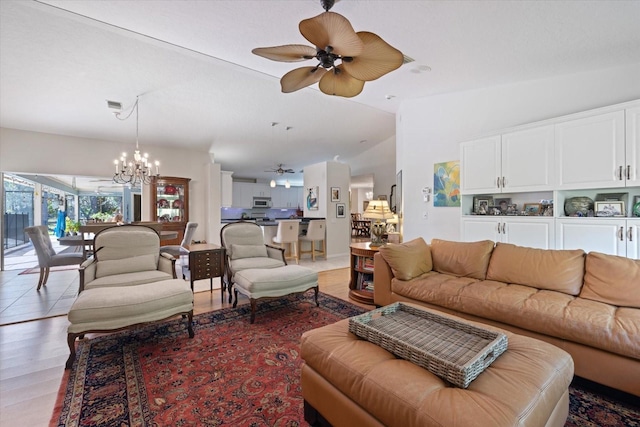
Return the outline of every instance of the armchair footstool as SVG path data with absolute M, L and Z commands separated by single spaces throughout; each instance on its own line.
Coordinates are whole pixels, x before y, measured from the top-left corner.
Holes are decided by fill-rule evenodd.
M 238 271 L 234 276 L 234 300 L 233 307 L 237 307 L 238 297 L 238 292 L 250 298 L 251 308 L 251 314 L 250 323 L 254 323 L 255 319 L 256 304 L 256 300 L 263 298 L 271 298 L 280 297 L 294 293 L 301 293 L 313 288 L 315 292 L 315 301 L 317 306 L 319 306 L 318 297 L 318 276 L 317 272 L 309 268 L 296 265 L 288 265 L 280 267 L 267 269 L 250 269 Z
M 68 313 L 69 326 L 67 339 L 70 352 L 66 365 L 66 369 L 70 369 L 76 357 L 75 342 L 76 338 L 81 337 L 86 333 L 95 332 L 111 332 L 127 328 L 136 325 L 166 319 L 180 314 L 187 318 L 187 328 L 190 339 L 195 335 L 192 327 L 193 311 L 193 295 L 189 283 L 179 279 L 172 279 L 159 282 L 114 288 L 112 287 L 87 289 L 81 292 Z

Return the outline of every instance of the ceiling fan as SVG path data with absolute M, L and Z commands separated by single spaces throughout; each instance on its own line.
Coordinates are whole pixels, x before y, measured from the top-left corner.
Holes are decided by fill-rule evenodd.
M 405 60 L 405 56 L 373 32 L 355 32 L 350 22 L 342 15 L 329 11 L 336 0 L 320 0 L 325 12 L 315 17 L 301 21 L 298 27 L 301 33 L 314 47 L 297 44 L 258 48 L 251 50 L 255 54 L 275 61 L 288 62 L 295 62 L 312 59 L 317 59 L 318 65 L 298 68 L 285 74 L 280 80 L 283 93 L 290 93 L 319 82 L 319 88 L 324 94 L 346 97 L 352 97 L 361 93 L 365 82 L 374 80 L 400 67 Z
M 279 167 L 264 171 L 267 172 L 273 172 L 280 176 L 284 174 L 285 173 L 295 173 L 295 171 L 293 169 L 289 168 L 285 169 L 281 166 L 283 166 L 283 164 L 278 164 L 278 166 Z

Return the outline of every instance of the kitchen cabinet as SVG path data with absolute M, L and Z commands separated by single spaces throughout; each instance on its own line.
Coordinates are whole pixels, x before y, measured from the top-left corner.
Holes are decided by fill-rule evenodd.
M 462 161 L 461 176 L 461 190 L 463 194 L 470 194 L 543 191 L 552 190 L 554 183 L 554 129 L 552 125 L 538 127 L 509 132 L 461 144 L 461 157 Z
M 233 206 L 233 187 L 232 176 L 233 172 L 225 171 L 221 171 L 221 207 L 229 207 Z
M 249 209 L 252 207 L 253 195 L 253 184 L 245 182 L 232 182 L 232 206 L 238 208 L 242 208 Z
M 626 231 L 627 253 L 627 258 L 640 259 L 640 218 L 636 219 L 627 219 L 626 224 Z
M 287 188 L 283 186 L 278 186 L 271 189 L 272 206 L 273 208 L 290 209 L 294 209 L 301 205 L 302 195 L 302 187 L 293 187 Z
M 484 240 L 491 240 L 495 242 L 509 243 L 521 246 L 543 249 L 555 249 L 554 226 L 554 219 L 546 217 L 510 216 L 464 216 L 461 223 L 463 240 L 468 242 Z
M 178 233 L 176 239 L 163 241 L 163 245 L 180 245 L 183 237 L 186 224 L 189 220 L 189 186 L 190 178 L 164 177 L 156 177 L 154 176 L 150 185 L 150 209 L 152 221 L 162 223 L 162 231 L 174 231 Z
M 631 169 L 632 165 L 626 163 L 625 132 L 625 110 L 620 110 L 567 121 L 556 124 L 556 157 L 557 161 L 558 189 L 597 188 L 613 188 L 626 186 L 626 177 L 627 165 Z M 630 139 L 629 144 L 635 145 Z

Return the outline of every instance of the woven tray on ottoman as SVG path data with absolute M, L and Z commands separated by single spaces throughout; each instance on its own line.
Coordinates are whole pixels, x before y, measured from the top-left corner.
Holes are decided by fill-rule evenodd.
M 465 388 L 502 353 L 507 349 L 508 342 L 505 334 L 471 325 L 461 320 L 459 321 L 401 303 L 395 303 L 349 319 L 349 331 L 381 347 L 397 356 L 424 368 L 459 387 Z

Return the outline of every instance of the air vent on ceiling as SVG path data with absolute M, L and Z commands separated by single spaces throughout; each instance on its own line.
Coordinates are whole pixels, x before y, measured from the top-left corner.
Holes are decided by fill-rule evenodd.
M 121 110 L 122 108 L 122 104 L 119 102 L 107 100 L 107 102 L 108 108 L 112 109 Z

